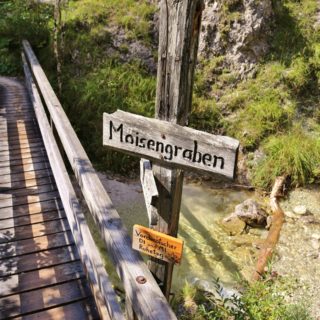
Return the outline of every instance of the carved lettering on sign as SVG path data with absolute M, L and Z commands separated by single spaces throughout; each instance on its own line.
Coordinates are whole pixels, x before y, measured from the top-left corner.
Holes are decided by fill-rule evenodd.
M 104 145 L 122 151 L 149 159 L 170 167 L 199 170 L 223 175 L 232 178 L 234 177 L 235 165 L 239 143 L 237 140 L 227 137 L 213 135 L 164 121 L 144 117 L 120 111 L 118 111 L 113 114 L 104 114 L 104 127 L 103 141 Z
M 219 156 L 213 155 L 207 153 L 203 154 L 198 151 L 198 141 L 194 140 L 192 149 L 184 149 L 184 147 L 170 144 L 171 143 L 166 144 L 165 140 L 162 136 L 163 141 L 158 141 L 153 139 L 149 139 L 142 136 L 138 131 L 133 134 L 124 134 L 123 125 L 122 123 L 116 128 L 111 120 L 109 122 L 109 141 L 114 139 L 123 143 L 131 145 L 135 145 L 135 147 L 142 149 L 147 149 L 161 154 L 165 160 L 173 160 L 173 158 L 182 158 L 194 163 L 202 163 L 208 166 L 216 167 L 220 167 L 221 170 L 224 169 L 224 158 Z

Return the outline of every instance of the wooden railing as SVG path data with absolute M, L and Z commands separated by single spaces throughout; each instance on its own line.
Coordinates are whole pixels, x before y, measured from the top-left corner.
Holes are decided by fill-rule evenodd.
M 65 152 L 79 184 L 86 202 L 104 241 L 108 253 L 114 263 L 117 272 L 123 284 L 127 299 L 127 318 L 163 320 L 177 319 L 152 275 L 138 252 L 132 250 L 130 237 L 91 163 L 68 119 L 44 72 L 39 63 L 28 41 L 23 40 L 23 61 L 27 84 L 35 109 L 36 114 L 49 158 L 59 191 L 76 243 L 101 315 L 103 319 L 125 319 L 122 312 L 97 248 L 93 240 L 68 175 L 43 106 L 43 100 L 53 123 Z

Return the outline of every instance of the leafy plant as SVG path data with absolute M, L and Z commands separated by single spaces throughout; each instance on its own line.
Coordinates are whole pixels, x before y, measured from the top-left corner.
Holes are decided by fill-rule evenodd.
M 151 19 L 150 19 L 156 10 L 156 6 L 150 3 L 146 0 L 141 0 L 137 1 L 133 0 L 84 0 L 80 1 L 69 1 L 69 9 L 65 11 L 65 20 L 68 24 L 78 22 L 80 22 L 90 28 L 98 24 L 103 24 L 111 26 L 121 27 L 128 31 L 133 38 L 142 39 L 147 42 L 150 41 L 150 37 Z
M 292 114 L 292 110 L 286 110 L 275 101 L 266 98 L 248 105 L 242 112 L 241 110 L 239 117 L 241 122 L 240 126 L 236 128 L 235 136 L 241 140 L 243 145 L 248 148 L 256 147 L 263 138 L 273 133 L 280 132 L 288 127 Z
M 234 294 L 227 298 L 219 279 L 213 281 L 215 288 L 215 293 L 211 293 L 203 291 L 187 283 L 183 287 L 179 296 L 174 302 L 174 307 L 180 320 L 277 320 L 312 320 L 308 307 L 305 303 L 290 304 L 285 302 L 285 295 L 290 293 L 292 289 L 289 279 L 285 279 L 274 277 L 269 274 L 263 281 L 251 283 L 246 282 L 242 283 L 242 294 Z M 191 299 L 192 303 L 192 309 L 186 307 L 186 303 Z

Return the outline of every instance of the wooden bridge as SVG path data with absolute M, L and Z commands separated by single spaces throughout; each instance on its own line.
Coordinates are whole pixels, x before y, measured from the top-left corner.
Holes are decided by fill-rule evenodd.
M 25 74 L 25 82 L 16 79 L 0 77 L 0 319 L 138 319 L 146 319 L 167 320 L 176 318 L 157 284 L 139 254 L 131 249 L 131 240 L 79 141 L 28 42 L 24 40 L 22 57 Z M 74 172 L 88 206 L 125 290 L 126 301 L 125 305 L 121 305 L 108 276 L 97 248 L 94 242 L 70 180 L 58 146 L 62 147 Z

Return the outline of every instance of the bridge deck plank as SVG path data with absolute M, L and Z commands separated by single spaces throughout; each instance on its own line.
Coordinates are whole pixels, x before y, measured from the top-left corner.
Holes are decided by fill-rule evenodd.
M 59 232 L 52 234 L 22 240 L 14 241 L 16 242 L 6 243 L 0 244 L 0 248 L 1 252 L 0 259 L 6 259 L 22 255 L 45 251 L 51 249 L 62 247 L 66 245 L 74 244 L 74 240 L 70 231 L 64 232 Z
M 81 267 L 77 261 L 69 262 L 58 265 L 45 268 L 39 270 L 26 272 L 20 275 L 18 274 L 10 276 L 5 279 L 3 283 L 4 284 L 0 289 L 0 293 L 1 297 L 4 297 L 23 292 L 29 291 L 35 289 L 49 286 L 55 284 L 75 279 L 74 275 L 75 273 L 77 279 L 84 277 L 84 273 Z M 47 276 L 51 274 L 53 276 Z
M 19 227 L 28 225 L 36 223 L 42 223 L 48 221 L 56 220 L 58 216 L 58 218 L 65 218 L 66 216 L 63 210 L 59 211 L 55 210 L 56 211 L 49 211 L 45 213 L 41 213 L 29 215 L 26 215 L 18 217 L 5 219 L 1 219 L 0 222 L 0 230 L 5 229 L 14 228 L 15 226 L 19 226 Z
M 2 298 L 0 298 L 0 319 L 8 319 L 8 318 L 35 312 L 69 303 L 80 301 L 92 296 L 91 291 L 84 279 L 79 280 L 77 279 L 68 282 L 26 292 Z
M 74 319 L 79 320 L 99 318 L 96 306 L 83 269 L 57 189 L 38 126 L 35 120 L 35 116 L 24 85 L 15 79 L 0 77 L 0 319 Z

